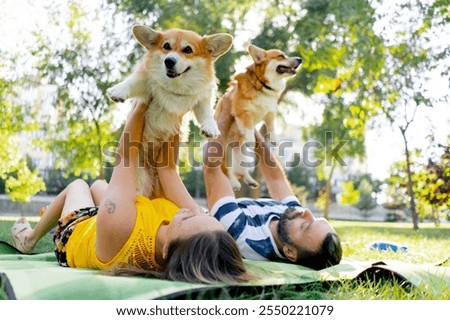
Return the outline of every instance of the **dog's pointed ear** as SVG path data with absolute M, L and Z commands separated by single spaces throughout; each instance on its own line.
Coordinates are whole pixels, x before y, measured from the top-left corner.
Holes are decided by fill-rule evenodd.
M 254 45 L 250 45 L 248 48 L 248 51 L 252 58 L 255 63 L 259 63 L 266 58 L 266 51 Z
M 160 35 L 160 33 L 146 26 L 142 25 L 134 25 L 132 29 L 133 34 L 137 41 L 146 48 L 149 49 L 153 43 L 154 44 L 157 41 Z
M 229 34 L 223 33 L 218 33 L 220 34 L 208 35 L 203 37 L 206 49 L 213 58 L 216 59 L 228 51 L 231 47 L 233 41 L 233 37 Z

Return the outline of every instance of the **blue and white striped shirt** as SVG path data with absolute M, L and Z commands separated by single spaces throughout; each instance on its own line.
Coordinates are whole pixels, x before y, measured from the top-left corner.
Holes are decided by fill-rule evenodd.
M 211 214 L 215 216 L 226 230 L 231 234 L 236 241 L 243 257 L 252 260 L 276 260 L 285 258 L 278 250 L 274 239 L 269 228 L 270 221 L 275 218 L 279 220 L 287 208 L 292 207 L 302 208 L 296 196 L 289 196 L 280 201 L 276 201 L 272 199 L 265 199 L 237 198 L 230 196 L 219 199 L 214 205 L 211 210 Z

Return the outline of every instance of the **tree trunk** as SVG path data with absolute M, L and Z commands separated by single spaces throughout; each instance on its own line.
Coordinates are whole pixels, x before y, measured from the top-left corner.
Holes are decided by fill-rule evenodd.
M 100 125 L 98 121 L 96 120 L 94 120 L 95 125 L 97 133 L 97 138 L 98 136 L 97 143 L 97 147 L 98 157 L 100 161 L 100 165 L 98 175 L 98 179 L 103 180 L 105 179 L 105 172 L 103 164 L 103 158 L 102 139 L 102 135 Z
M 418 222 L 418 216 L 415 205 L 415 199 L 414 195 L 412 178 L 411 167 L 410 158 L 407 140 L 406 135 L 406 129 L 400 128 L 403 137 L 405 148 L 406 160 L 406 164 L 408 183 L 408 191 L 410 198 L 410 206 L 413 223 L 413 227 L 414 231 L 419 229 Z
M 435 225 L 437 228 L 440 224 L 439 217 L 439 212 L 436 207 L 432 207 L 432 218 Z
M 323 212 L 323 217 L 328 220 L 329 218 L 329 212 L 331 200 L 331 187 L 332 179 L 334 171 L 336 164 L 333 164 L 330 171 L 329 175 L 326 182 L 325 195 L 325 202 Z

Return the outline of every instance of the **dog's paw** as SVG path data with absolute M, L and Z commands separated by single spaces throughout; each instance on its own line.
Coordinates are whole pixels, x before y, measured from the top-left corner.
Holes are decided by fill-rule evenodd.
M 235 178 L 231 178 L 230 181 L 231 185 L 233 189 L 233 190 L 237 191 L 241 189 L 241 183 Z
M 215 121 L 211 121 L 204 124 L 203 125 L 201 129 L 201 134 L 208 138 L 218 138 L 216 137 L 220 136 L 220 131 Z
M 247 184 L 251 189 L 255 189 L 259 187 L 259 183 L 255 182 L 248 182 Z
M 108 88 L 106 91 L 106 92 L 110 99 L 114 101 L 115 102 L 124 102 L 127 98 L 127 94 L 118 86 L 113 86 L 115 87 Z
M 244 180 L 245 182 L 250 188 L 255 189 L 259 187 L 259 183 L 252 179 L 252 178 L 248 178 Z

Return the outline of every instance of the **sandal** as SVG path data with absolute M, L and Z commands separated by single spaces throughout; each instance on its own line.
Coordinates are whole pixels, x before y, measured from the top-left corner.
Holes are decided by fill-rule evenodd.
M 32 248 L 26 248 L 25 245 L 27 238 L 27 236 L 23 237 L 21 237 L 21 235 L 24 231 L 28 230 L 32 230 L 31 226 L 27 219 L 23 218 L 20 218 L 13 226 L 11 230 L 12 238 L 13 243 L 16 248 L 23 253 L 30 253 L 32 250 Z

